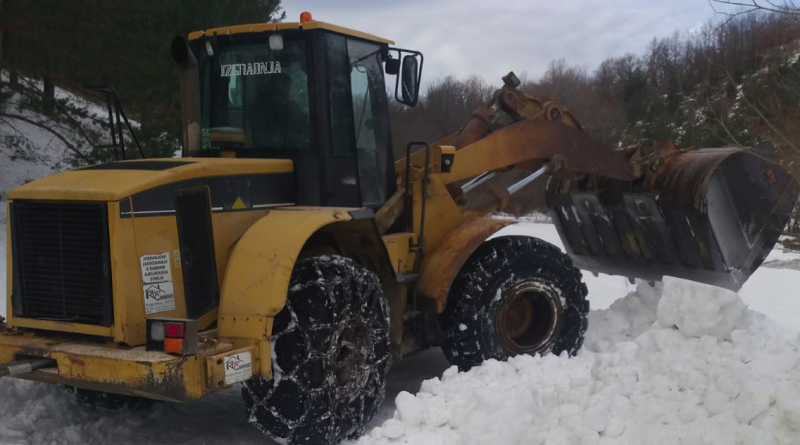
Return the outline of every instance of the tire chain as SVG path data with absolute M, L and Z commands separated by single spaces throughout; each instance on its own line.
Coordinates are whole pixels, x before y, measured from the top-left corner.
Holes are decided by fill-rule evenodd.
M 562 350 L 573 356 L 582 346 L 585 333 L 588 327 L 589 302 L 585 298 L 589 291 L 581 279 L 581 273 L 558 247 L 538 239 L 529 237 L 516 236 L 498 238 L 488 241 L 490 245 L 479 248 L 467 262 L 459 274 L 451 287 L 451 301 L 441 319 L 445 336 L 443 351 L 451 364 L 458 364 L 460 369 L 466 370 L 488 358 L 505 359 L 501 356 L 487 357 L 496 347 L 487 348 L 481 344 L 481 325 L 494 324 L 492 320 L 493 305 L 486 302 L 485 287 L 492 287 L 497 270 L 488 270 L 486 266 L 507 266 L 509 262 L 525 254 L 535 254 L 540 257 L 539 263 L 553 265 L 564 272 L 578 284 L 579 299 L 566 299 L 562 302 L 564 314 L 570 313 L 580 321 L 577 326 L 562 326 L 561 339 L 568 334 L 576 340 Z M 548 271 L 550 279 L 560 279 Z M 453 293 L 463 292 L 454 297 Z M 458 280 L 465 284 L 458 285 Z M 551 347 L 557 346 L 558 340 Z
M 330 420 L 325 436 L 334 444 L 345 438 L 356 438 L 362 435 L 366 425 L 373 416 L 377 408 L 365 414 L 364 395 L 373 398 L 375 405 L 380 406 L 385 396 L 385 371 L 391 364 L 387 330 L 376 330 L 368 324 L 370 341 L 360 345 L 360 352 L 367 360 L 358 368 L 359 372 L 346 386 L 340 387 L 330 380 L 335 378 L 332 372 L 335 355 L 339 352 L 338 339 L 346 327 L 363 322 L 370 298 L 364 298 L 359 307 L 353 307 L 357 301 L 339 302 L 341 312 L 350 312 L 342 322 L 336 307 L 331 307 L 334 302 L 326 300 L 326 308 L 332 312 L 333 323 L 316 323 L 305 329 L 288 297 L 284 309 L 291 316 L 287 328 L 271 337 L 273 379 L 269 380 L 258 377 L 244 384 L 243 395 L 246 401 L 251 400 L 247 408 L 250 423 L 254 424 L 261 432 L 282 443 L 318 443 L 315 437 L 294 437 L 298 427 L 312 416 L 319 415 L 310 423 L 317 424 Z M 277 352 L 279 340 L 292 335 L 300 335 L 306 355 L 303 360 L 295 363 L 292 370 L 285 372 L 280 368 Z M 290 382 L 299 390 L 303 404 L 302 415 L 296 419 L 288 418 L 281 411 L 282 406 L 276 406 L 272 400 L 282 385 Z M 370 296 L 378 291 L 378 308 L 385 316 L 384 325 L 388 328 L 389 319 L 387 302 L 380 291 L 379 279 L 373 275 L 374 279 L 360 279 L 357 287 L 362 296 Z M 309 369 L 309 362 L 320 361 L 327 365 L 325 378 L 317 388 L 309 388 L 297 374 L 299 370 Z M 326 295 L 338 293 L 329 289 L 341 284 L 342 277 L 334 277 L 326 282 L 327 288 L 319 285 L 326 279 L 317 265 L 317 280 L 309 281 L 291 286 L 290 294 L 315 286 L 320 287 Z M 288 437 L 280 437 L 282 432 L 271 431 L 257 421 L 256 416 L 259 409 L 267 410 L 276 420 L 288 430 Z M 363 269 L 349 259 L 335 257 L 334 264 L 347 265 L 348 277 L 363 277 Z M 330 402 L 331 409 L 321 415 L 314 410 L 313 401 L 324 398 L 332 386 L 333 390 Z M 323 334 L 327 331 L 331 332 L 327 342 L 327 350 L 321 351 L 313 347 L 310 336 Z M 380 342 L 382 337 L 387 344 L 382 358 L 376 358 L 374 345 Z M 358 406 L 341 405 L 341 411 L 337 412 L 337 402 L 341 403 L 347 393 L 351 395 L 350 401 L 359 400 Z M 369 374 L 370 366 L 364 363 L 373 363 L 374 374 Z

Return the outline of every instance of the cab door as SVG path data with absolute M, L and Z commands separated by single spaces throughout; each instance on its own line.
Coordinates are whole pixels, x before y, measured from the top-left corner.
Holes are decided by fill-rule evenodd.
M 354 38 L 347 38 L 347 44 L 350 72 L 350 81 L 354 127 L 354 142 L 358 166 L 358 176 L 363 207 L 380 207 L 394 191 L 395 185 L 393 157 L 388 110 L 388 101 L 384 80 L 381 45 Z
M 388 103 L 383 74 L 381 45 L 333 33 L 321 33 L 314 48 L 325 47 L 325 56 L 315 58 L 315 63 L 325 64 L 317 67 L 317 73 L 321 73 L 316 84 L 321 87 L 324 97 L 317 93 L 318 100 L 325 105 L 318 112 L 320 152 L 323 167 L 320 175 L 321 199 L 323 205 L 354 207 L 366 206 L 376 208 L 383 204 L 394 189 L 394 178 L 388 112 Z
M 356 207 L 361 206 L 357 159 L 353 143 L 353 124 L 346 38 L 339 35 L 327 33 L 319 33 L 315 38 L 315 49 L 323 52 L 320 57 L 315 57 L 317 80 L 316 85 L 320 88 L 316 95 L 319 104 L 324 104 L 318 108 L 317 118 L 319 121 L 317 127 L 321 162 L 320 181 L 320 201 L 323 206 Z

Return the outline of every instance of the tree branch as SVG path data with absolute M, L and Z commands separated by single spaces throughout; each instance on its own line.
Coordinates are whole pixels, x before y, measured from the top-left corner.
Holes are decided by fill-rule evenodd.
M 761 11 L 800 16 L 800 10 L 792 0 L 788 1 L 783 4 L 777 4 L 770 0 L 753 0 L 749 1 L 725 0 L 707 0 L 715 13 L 728 16 L 736 16 L 756 11 Z M 740 10 L 733 12 L 728 12 L 716 7 L 715 4 L 720 5 L 723 7 L 746 8 L 745 10 Z
M 90 159 L 65 137 L 61 134 L 43 123 L 33 120 L 24 116 L 11 113 L 0 112 L 0 118 L 13 119 L 21 121 L 42 129 L 52 134 L 62 142 L 64 143 L 66 147 L 82 160 L 87 163 L 91 163 Z

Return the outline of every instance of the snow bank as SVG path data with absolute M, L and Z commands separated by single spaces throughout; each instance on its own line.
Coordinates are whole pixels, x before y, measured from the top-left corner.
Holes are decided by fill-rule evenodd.
M 17 445 L 40 444 L 71 444 L 108 443 L 110 438 L 124 438 L 131 434 L 137 427 L 163 415 L 164 406 L 160 405 L 145 413 L 139 414 L 124 410 L 116 412 L 104 412 L 82 406 L 62 387 L 55 385 L 38 384 L 14 379 L 5 378 L 0 380 L 0 443 Z
M 663 280 L 664 292 L 657 309 L 658 320 L 664 326 L 675 326 L 683 335 L 700 338 L 707 335 L 720 339 L 729 340 L 732 332 L 740 323 L 746 307 L 735 291 L 667 276 Z
M 395 416 L 360 440 L 356 444 L 510 444 L 553 445 L 702 444 L 709 445 L 760 444 L 800 444 L 800 356 L 796 340 L 763 316 L 747 309 L 736 294 L 681 280 L 668 279 L 663 290 L 640 282 L 638 289 L 605 310 L 592 312 L 585 349 L 575 358 L 519 356 L 506 362 L 490 361 L 464 374 L 451 367 L 441 378 L 426 381 L 416 396 L 402 392 L 398 397 Z

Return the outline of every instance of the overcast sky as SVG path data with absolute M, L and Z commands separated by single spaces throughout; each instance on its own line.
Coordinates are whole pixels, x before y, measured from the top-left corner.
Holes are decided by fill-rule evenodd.
M 511 70 L 519 74 L 526 71 L 530 79 L 538 79 L 553 59 L 565 58 L 571 65 L 582 65 L 592 71 L 607 57 L 623 55 L 627 52 L 641 53 L 653 37 L 669 37 L 677 30 L 682 32 L 698 28 L 715 16 L 706 0 L 511 0 L 507 1 L 489 0 L 282 0 L 288 21 L 298 21 L 301 11 L 310 11 L 315 19 L 353 28 L 394 40 L 397 46 L 422 51 L 425 57 L 423 79 L 451 74 L 461 77 L 478 73 L 494 84 L 499 84 L 501 76 Z

